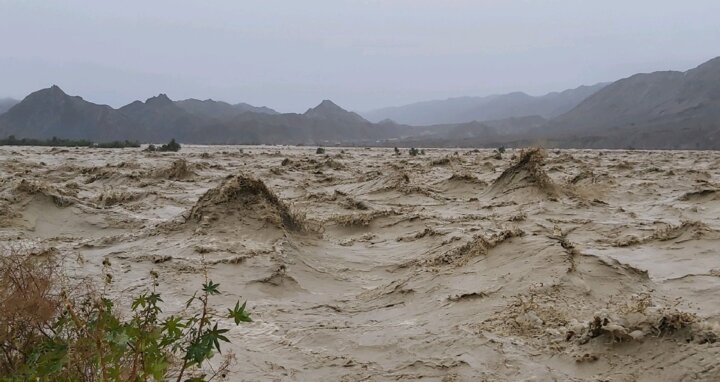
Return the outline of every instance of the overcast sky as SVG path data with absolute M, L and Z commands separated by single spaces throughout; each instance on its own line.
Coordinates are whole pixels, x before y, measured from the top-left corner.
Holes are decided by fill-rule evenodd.
M 98 0 L 32 1 L 0 0 L 0 95 L 21 98 L 35 90 L 57 84 L 70 94 L 80 95 L 89 101 L 117 106 L 165 92 L 173 99 L 208 98 L 270 106 L 281 111 L 303 111 L 326 98 L 355 111 L 431 99 L 521 91 L 536 94 L 621 78 L 639 72 L 662 70 L 686 70 L 720 54 L 720 1 L 716 0 L 525 0 L 313 0 L 106 1 Z

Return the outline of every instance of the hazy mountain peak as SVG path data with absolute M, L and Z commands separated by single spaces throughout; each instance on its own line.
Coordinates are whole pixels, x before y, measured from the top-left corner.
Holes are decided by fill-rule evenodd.
M 168 105 L 173 104 L 173 102 L 166 94 L 162 93 L 157 96 L 153 97 L 147 99 L 145 103 L 149 105 L 153 104 L 156 105 Z
M 356 113 L 345 110 L 330 100 L 323 100 L 318 106 L 309 109 L 303 114 L 306 116 L 312 118 L 326 119 L 368 123 L 366 120 Z
M 67 95 L 57 84 L 30 94 L 9 110 L 0 116 L 0 135 L 14 135 L 27 138 L 48 138 L 54 136 L 73 139 L 97 139 L 105 136 L 109 140 L 118 139 L 133 139 L 133 133 L 123 119 L 115 110 L 106 105 L 101 105 L 85 101 L 81 97 Z
M 49 97 L 60 98 L 69 97 L 60 87 L 56 85 L 52 85 L 51 87 L 39 90 L 30 94 L 27 98 L 31 98 L 32 99 Z
M 348 112 L 330 100 L 325 99 L 320 104 L 313 108 L 309 109 L 305 114 L 313 112 Z

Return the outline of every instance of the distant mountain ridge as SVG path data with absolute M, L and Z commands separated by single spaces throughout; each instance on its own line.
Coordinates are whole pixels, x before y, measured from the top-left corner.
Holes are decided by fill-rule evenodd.
M 30 138 L 45 139 L 53 137 L 105 141 L 126 139 L 147 142 L 161 142 L 174 138 L 182 142 L 216 144 L 305 144 L 343 142 L 370 142 L 377 139 L 386 139 L 399 136 L 403 127 L 396 125 L 374 125 L 355 113 L 346 111 L 327 99 L 304 114 L 287 113 L 281 114 L 267 108 L 231 105 L 213 101 L 186 100 L 175 102 L 164 94 L 141 101 L 135 101 L 118 109 L 92 103 L 76 96 L 69 96 L 55 85 L 49 88 L 34 92 L 0 116 L 0 137 L 14 135 L 19 138 Z
M 462 97 L 443 100 L 426 101 L 402 106 L 385 108 L 363 113 L 364 117 L 371 121 L 390 119 L 399 123 L 420 126 L 438 124 L 446 124 L 505 119 L 514 117 L 539 116 L 546 118 L 552 118 L 560 115 L 570 110 L 588 97 L 604 87 L 607 83 L 601 83 L 590 86 L 584 86 L 559 92 L 554 92 L 541 96 L 533 96 L 520 92 L 482 97 Z
M 271 109 L 243 104 L 233 105 L 219 101 L 172 100 L 164 94 L 131 103 L 118 109 L 89 102 L 80 97 L 68 95 L 55 86 L 32 93 L 0 115 L 0 138 L 14 135 L 18 138 L 48 138 L 85 139 L 97 141 L 130 140 L 158 143 L 174 138 L 184 143 L 209 144 L 270 144 L 355 145 L 471 147 L 523 146 L 541 143 L 551 147 L 681 149 L 720 149 L 720 56 L 686 72 L 666 71 L 633 75 L 607 85 L 602 84 L 534 97 L 522 93 L 485 97 L 478 99 L 467 97 L 450 100 L 453 118 L 464 119 L 473 112 L 478 118 L 459 123 L 442 123 L 425 126 L 411 126 L 385 118 L 375 124 L 327 99 L 303 113 L 278 113 Z M 420 109 L 434 112 L 431 102 Z M 499 116 L 495 119 L 478 119 Z
M 246 103 L 230 104 L 226 102 L 209 99 L 204 100 L 190 99 L 175 101 L 176 105 L 188 112 L 195 115 L 224 120 L 228 120 L 233 118 L 240 114 L 247 112 L 251 112 L 269 114 L 278 114 L 278 112 L 268 107 L 257 107 Z
M 572 110 L 552 120 L 543 133 L 570 141 L 574 137 L 584 137 L 585 144 L 604 147 L 631 147 L 646 148 L 658 147 L 681 148 L 720 148 L 720 56 L 686 72 L 667 71 L 639 74 L 616 81 L 589 97 Z
M 34 92 L 0 116 L 0 136 L 14 135 L 20 138 L 36 138 L 43 139 L 55 136 L 60 138 L 77 139 L 99 139 L 110 140 L 123 139 L 135 136 L 132 123 L 110 106 L 93 104 L 84 100 L 80 97 L 67 95 L 57 85 L 52 87 Z

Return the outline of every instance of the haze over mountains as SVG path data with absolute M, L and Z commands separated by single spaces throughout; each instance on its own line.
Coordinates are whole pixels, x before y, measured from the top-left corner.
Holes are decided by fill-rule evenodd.
M 669 71 L 635 75 L 609 84 L 597 84 L 535 97 L 520 93 L 482 97 L 466 97 L 426 102 L 364 113 L 374 123 L 327 100 L 303 113 L 279 113 L 269 108 L 242 104 L 232 105 L 221 101 L 193 99 L 174 101 L 162 93 L 143 102 L 136 101 L 118 109 L 86 101 L 80 97 L 68 95 L 56 86 L 34 92 L 18 103 L 13 100 L 0 100 L 0 137 L 14 135 L 19 138 L 62 138 L 104 141 L 129 139 L 156 143 L 175 138 L 185 143 L 214 144 L 324 144 L 419 146 L 470 146 L 525 145 L 540 142 L 556 147 L 720 149 L 720 58 L 716 58 L 686 72 Z M 409 126 L 410 122 L 428 126 Z
M 2 114 L 8 110 L 13 106 L 19 102 L 19 101 L 16 100 L 11 98 L 4 98 L 0 99 L 0 114 Z
M 569 111 L 589 96 L 601 89 L 608 84 L 603 83 L 590 86 L 584 86 L 559 92 L 554 92 L 541 96 L 533 96 L 520 92 L 482 97 L 462 97 L 421 102 L 402 106 L 385 108 L 364 113 L 364 117 L 371 121 L 390 119 L 398 123 L 413 125 L 428 125 L 462 123 L 472 121 L 498 120 L 508 118 L 535 115 L 545 118 L 552 118 Z

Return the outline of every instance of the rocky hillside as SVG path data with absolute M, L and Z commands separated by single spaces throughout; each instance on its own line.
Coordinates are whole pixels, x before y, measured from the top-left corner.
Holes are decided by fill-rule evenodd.
M 551 121 L 543 134 L 571 141 L 576 138 L 581 138 L 592 147 L 683 148 L 720 148 L 720 56 L 686 72 L 667 71 L 635 75 L 615 82 L 594 94 L 567 113 Z

